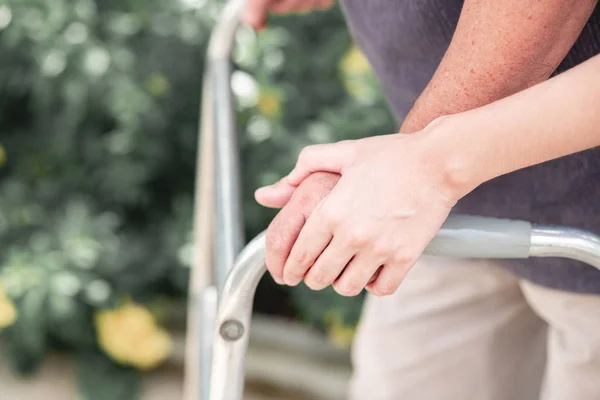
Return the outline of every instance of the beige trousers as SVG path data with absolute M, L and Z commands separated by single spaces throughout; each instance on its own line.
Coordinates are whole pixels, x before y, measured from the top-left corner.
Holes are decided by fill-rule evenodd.
M 397 292 L 393 296 L 367 299 L 353 350 L 354 373 L 349 390 L 349 400 L 600 400 L 600 296 L 580 295 L 543 288 L 518 279 L 487 260 L 454 260 L 425 256 L 411 271 Z

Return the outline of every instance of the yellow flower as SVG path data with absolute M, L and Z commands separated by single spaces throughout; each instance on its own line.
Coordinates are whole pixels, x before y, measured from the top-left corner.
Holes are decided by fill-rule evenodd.
M 357 47 L 353 46 L 340 61 L 340 69 L 343 83 L 349 94 L 363 102 L 370 103 L 377 97 L 377 89 L 371 67 L 367 59 L 364 55 Z
M 257 106 L 260 112 L 266 117 L 271 118 L 275 118 L 279 116 L 281 112 L 281 96 L 277 92 L 273 90 L 268 89 L 266 90 L 261 90 L 261 93 L 259 97 Z
M 140 342 L 139 346 L 145 350 L 138 353 L 134 365 L 140 369 L 147 370 L 154 368 L 165 360 L 171 352 L 172 348 L 172 341 L 168 334 L 162 330 L 158 330 Z
M 17 318 L 17 311 L 15 305 L 6 296 L 2 283 L 0 281 L 0 330 L 13 325 Z
M 371 67 L 367 59 L 361 51 L 354 45 L 346 54 L 341 61 L 341 69 L 344 74 L 349 75 L 356 75 L 371 74 Z
M 166 332 L 158 326 L 150 311 L 144 307 L 131 302 L 127 302 L 115 310 L 104 310 L 97 313 L 95 319 L 98 338 L 101 348 L 110 356 L 119 363 L 133 366 L 145 370 L 154 368 L 160 364 L 168 357 L 172 350 L 172 341 Z

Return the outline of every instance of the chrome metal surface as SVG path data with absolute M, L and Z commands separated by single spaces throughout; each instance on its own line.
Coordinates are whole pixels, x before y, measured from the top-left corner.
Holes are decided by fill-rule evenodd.
M 216 25 L 213 29 L 209 42 L 208 49 L 208 56 L 209 60 L 229 60 L 232 53 L 236 31 L 240 24 L 240 18 L 245 4 L 245 0 L 229 0 L 223 9 L 222 13 Z
M 200 126 L 198 134 L 198 147 L 196 165 L 196 176 L 194 200 L 193 255 L 190 273 L 186 339 L 183 400 L 192 400 L 207 399 L 206 395 L 202 396 L 202 391 L 209 391 L 205 383 L 210 373 L 210 351 L 206 354 L 206 346 L 201 342 L 204 338 L 203 325 L 207 318 L 204 314 L 205 305 L 203 305 L 204 290 L 214 284 L 213 257 L 214 243 L 213 239 L 214 189 L 214 158 L 213 145 L 214 116 L 211 83 L 207 73 L 204 81 L 200 115 Z M 216 314 L 216 303 L 211 315 Z M 211 340 L 207 349 L 213 344 Z
M 200 370 L 201 380 L 201 384 L 200 389 L 202 393 L 202 399 L 208 399 L 210 388 L 210 383 L 212 359 L 212 354 L 213 336 L 215 327 L 218 303 L 217 287 L 213 286 L 209 286 L 204 289 L 201 299 L 201 303 L 199 308 L 201 312 L 200 318 L 201 326 L 199 326 L 200 338 L 200 350 L 201 366 Z
M 223 286 L 228 272 L 243 245 L 243 234 L 239 171 L 239 154 L 235 129 L 234 108 L 230 85 L 230 58 L 244 0 L 230 0 L 225 6 L 222 14 L 214 29 L 210 39 L 205 69 L 200 115 L 199 147 L 197 160 L 194 219 L 194 251 L 190 282 L 190 295 L 185 365 L 184 400 L 208 400 L 212 357 L 212 342 L 215 325 L 218 289 Z
M 253 240 L 243 251 L 227 279 L 220 301 L 214 343 L 214 353 L 210 400 L 242 400 L 244 372 L 244 361 L 247 345 L 253 298 L 257 285 L 265 271 L 264 255 L 265 245 L 263 232 Z M 538 227 L 532 230 L 530 241 L 531 245 L 530 254 L 536 257 L 563 257 L 585 262 L 600 269 L 600 236 L 591 233 L 570 228 L 556 227 Z M 441 229 L 439 236 L 459 243 L 459 247 L 466 250 L 469 241 L 478 236 L 478 231 L 486 238 L 491 232 L 490 226 L 495 226 L 499 229 L 509 228 L 509 233 L 514 226 L 498 224 L 498 220 L 488 219 L 493 225 L 485 224 L 486 218 L 478 220 L 479 229 L 475 225 L 467 236 L 453 224 L 451 228 Z M 456 253 L 456 250 L 448 249 L 452 256 L 460 256 L 464 257 L 481 256 L 480 252 L 474 253 L 467 251 L 461 255 Z M 490 258 L 495 258 L 493 247 L 489 246 Z M 443 256 L 438 247 L 435 254 Z M 502 232 L 497 232 L 499 238 L 503 236 Z
M 230 88 L 230 71 L 229 62 L 218 60 L 211 63 L 213 77 L 214 93 L 215 126 L 214 137 L 215 168 L 216 172 L 215 181 L 214 203 L 215 207 L 214 222 L 215 251 L 214 256 L 214 271 L 217 288 L 220 290 L 223 285 L 229 270 L 233 265 L 236 258 L 243 246 L 243 223 L 240 174 L 239 167 L 239 152 L 235 127 L 233 106 Z
M 530 257 L 556 257 L 567 258 L 583 262 L 600 269 L 600 236 L 589 232 L 577 229 L 565 227 L 539 226 L 534 226 L 532 231 L 530 253 Z
M 261 233 L 248 244 L 241 253 L 229 275 L 223 288 L 220 299 L 213 345 L 213 359 L 209 400 L 241 400 L 244 386 L 244 369 L 254 294 L 257 286 L 265 271 L 264 247 L 265 247 L 264 233 Z
M 207 77 L 204 83 L 210 85 L 210 98 L 214 121 L 213 125 L 215 173 L 214 210 L 214 232 L 215 238 L 214 271 L 217 288 L 221 289 L 228 272 L 244 244 L 240 173 L 239 165 L 240 159 L 234 115 L 234 105 L 230 82 L 231 78 L 231 56 L 235 40 L 235 34 L 240 22 L 240 16 L 244 6 L 244 0 L 230 0 L 224 7 L 222 15 L 214 29 L 208 46 Z
M 214 285 L 214 297 L 208 292 L 209 298 L 216 298 L 218 288 L 220 300 L 215 321 L 211 300 L 203 300 L 203 305 L 192 314 L 201 324 L 201 354 L 193 353 L 192 366 L 198 367 L 198 362 L 202 361 L 202 368 L 193 369 L 194 374 L 202 370 L 204 400 L 242 400 L 244 384 L 244 369 L 254 293 L 265 270 L 264 243 L 265 231 L 257 236 L 242 251 L 243 237 L 239 169 L 239 152 L 235 128 L 234 107 L 230 84 L 231 74 L 230 61 L 240 17 L 245 0 L 230 0 L 226 5 L 210 39 L 204 86 L 205 93 L 202 108 L 203 139 L 202 168 L 198 175 L 196 210 L 195 235 L 201 238 L 201 248 L 204 253 L 195 255 L 194 270 L 201 268 L 203 278 L 194 284 L 194 294 L 207 285 Z M 538 226 L 532 230 L 530 224 L 522 221 L 507 221 L 477 217 L 452 216 L 432 242 L 426 251 L 440 256 L 501 258 L 562 257 L 583 261 L 600 269 L 600 236 L 571 228 Z M 212 333 L 212 345 L 205 340 L 209 328 Z M 210 385 L 206 385 L 208 377 L 208 364 L 212 365 L 210 373 Z M 206 269 L 215 266 L 211 276 Z M 198 199 L 203 199 L 202 205 L 198 207 Z M 189 374 L 186 363 L 186 381 Z M 197 400 L 188 396 L 185 400 Z M 189 341 L 196 338 L 188 335 Z
M 448 257 L 471 258 L 503 258 L 508 259 L 527 258 L 529 254 L 531 231 L 532 227 L 529 222 L 467 215 L 451 214 L 447 219 L 435 237 L 429 244 L 425 250 L 425 254 L 437 255 Z

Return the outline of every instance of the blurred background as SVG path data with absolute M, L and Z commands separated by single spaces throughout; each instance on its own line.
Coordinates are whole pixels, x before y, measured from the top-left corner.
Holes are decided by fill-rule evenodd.
M 0 9 L 0 311 L 0 400 L 77 399 L 94 400 L 181 399 L 187 289 L 191 256 L 192 204 L 203 65 L 208 38 L 221 6 L 212 0 L 1 0 Z M 353 45 L 338 7 L 325 12 L 272 18 L 267 29 L 258 34 L 244 27 L 238 31 L 232 80 L 242 152 L 246 234 L 249 239 L 265 228 L 277 211 L 262 208 L 252 200 L 255 188 L 275 181 L 290 170 L 300 149 L 306 145 L 392 132 L 396 126 L 365 58 Z M 312 292 L 305 287 L 280 288 L 265 276 L 258 289 L 248 362 L 248 399 L 341 399 L 349 371 L 348 350 L 360 312 L 362 297 L 342 298 L 330 290 Z

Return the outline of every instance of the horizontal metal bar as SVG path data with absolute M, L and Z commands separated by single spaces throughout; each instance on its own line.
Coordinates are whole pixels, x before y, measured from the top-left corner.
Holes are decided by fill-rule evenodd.
M 572 228 L 548 226 L 534 226 L 532 230 L 531 238 L 530 257 L 555 257 L 566 258 L 580 261 L 600 269 L 600 237 L 590 232 Z
M 245 247 L 228 277 L 222 294 L 219 308 L 214 350 L 213 369 L 210 400 L 238 400 L 242 398 L 244 374 L 244 361 L 247 345 L 253 298 L 257 285 L 266 269 L 264 256 L 265 244 L 265 231 L 254 239 Z M 544 227 L 539 226 L 528 230 L 530 237 L 526 240 L 530 248 L 527 253 L 535 257 L 562 257 L 582 261 L 600 269 L 600 236 L 591 233 L 570 228 L 558 227 Z M 523 241 L 522 234 L 530 228 L 529 224 L 513 224 L 517 221 L 508 221 L 476 217 L 476 220 L 469 217 L 460 216 L 441 229 L 438 235 L 446 241 L 442 246 L 436 248 L 436 254 L 441 256 L 446 255 L 442 250 L 446 249 L 453 257 L 459 253 L 446 244 L 454 242 L 462 249 L 467 249 L 466 239 L 475 245 L 482 242 L 478 237 L 485 237 L 486 245 L 490 250 L 492 243 L 486 241 L 494 236 L 503 240 L 512 232 L 520 236 L 516 242 L 520 250 Z M 463 257 L 480 256 L 482 251 L 463 253 Z M 461 224 L 469 221 L 477 221 L 475 225 L 469 227 Z
M 426 254 L 462 258 L 495 258 L 512 259 L 529 257 L 530 240 L 532 227 L 529 222 L 513 220 L 455 214 L 451 214 L 447 219 L 440 230 L 424 251 Z

